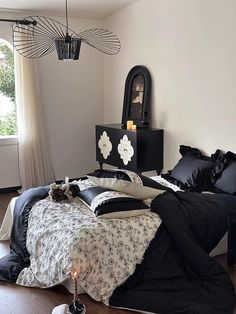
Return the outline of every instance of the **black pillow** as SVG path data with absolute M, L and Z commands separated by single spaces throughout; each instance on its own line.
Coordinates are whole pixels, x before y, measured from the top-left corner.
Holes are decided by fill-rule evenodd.
M 96 187 L 91 187 L 79 192 L 79 196 L 94 213 L 101 218 L 124 218 L 136 216 L 144 214 L 151 209 L 144 203 L 144 202 L 124 193 L 105 188 L 98 186 L 94 186 Z
M 173 169 L 170 174 L 172 178 L 176 180 L 176 184 L 187 190 L 200 191 L 210 188 L 215 183 L 217 175 L 218 175 L 223 171 L 226 160 L 225 155 L 218 150 L 210 157 L 203 155 L 199 149 L 190 147 L 191 146 L 180 145 L 180 153 L 182 157 L 177 164 Z
M 226 155 L 226 160 L 227 160 L 225 168 L 218 179 L 216 181 L 214 187 L 221 191 L 231 194 L 236 195 L 236 154 L 235 154 L 231 152 L 227 152 Z

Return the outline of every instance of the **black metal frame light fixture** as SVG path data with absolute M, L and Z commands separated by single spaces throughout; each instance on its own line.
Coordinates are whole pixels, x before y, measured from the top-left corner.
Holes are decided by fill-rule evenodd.
M 25 57 L 32 58 L 32 59 L 44 56 L 56 50 L 59 60 L 78 60 L 80 53 L 81 43 L 85 43 L 102 52 L 109 55 L 115 55 L 120 51 L 121 45 L 118 37 L 113 33 L 105 29 L 95 28 L 97 29 L 89 29 L 77 34 L 68 28 L 68 15 L 67 0 L 66 1 L 66 26 L 56 20 L 42 16 L 30 16 L 20 20 L 4 19 L 0 19 L 0 22 L 12 22 L 16 24 L 13 29 L 13 45 L 19 53 Z

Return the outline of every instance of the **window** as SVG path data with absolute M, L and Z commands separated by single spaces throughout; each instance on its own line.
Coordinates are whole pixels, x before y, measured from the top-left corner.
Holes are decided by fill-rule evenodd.
M 14 60 L 13 49 L 9 43 L 0 38 L 0 136 L 8 136 L 17 135 L 16 111 L 15 98 L 15 88 L 14 65 Z

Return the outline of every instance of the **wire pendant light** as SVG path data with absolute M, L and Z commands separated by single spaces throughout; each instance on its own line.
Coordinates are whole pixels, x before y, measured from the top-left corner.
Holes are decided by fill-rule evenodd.
M 14 21 L 16 24 L 13 30 L 13 45 L 19 53 L 25 57 L 34 59 L 35 58 L 39 58 L 48 54 L 55 50 L 57 51 L 58 59 L 61 60 L 77 60 L 79 59 L 81 44 L 84 43 L 108 55 L 115 55 L 120 51 L 121 45 L 118 37 L 113 33 L 105 29 L 96 28 L 94 29 L 89 29 L 77 34 L 68 27 L 68 21 L 67 0 L 66 1 L 66 25 L 48 17 L 40 16 L 31 16 L 27 17 L 22 20 L 4 20 L 7 21 Z

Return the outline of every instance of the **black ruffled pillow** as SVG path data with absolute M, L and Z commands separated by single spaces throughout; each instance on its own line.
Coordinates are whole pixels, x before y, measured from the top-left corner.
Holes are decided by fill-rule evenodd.
M 225 155 L 218 150 L 210 157 L 204 155 L 197 148 L 193 148 L 189 146 L 180 145 L 180 153 L 182 157 L 173 169 L 170 174 L 171 178 L 175 180 L 174 183 L 178 185 L 183 189 L 187 190 L 200 191 L 208 189 L 212 187 L 216 180 L 216 177 L 223 171 L 226 161 Z
M 225 168 L 219 177 L 216 181 L 214 185 L 215 188 L 223 192 L 228 193 L 234 195 L 236 195 L 236 154 L 235 154 L 231 152 L 227 152 L 225 156 L 226 156 L 226 160 L 227 160 Z
M 86 176 L 95 184 L 105 188 L 109 188 L 114 190 L 128 194 L 138 199 L 145 200 L 143 199 L 151 198 L 163 193 L 165 191 L 169 189 L 163 186 L 150 178 L 127 170 L 121 169 L 108 170 L 104 169 L 99 169 L 91 173 Z
M 144 214 L 151 209 L 145 203 L 140 200 L 136 199 L 133 197 L 120 192 L 98 186 L 94 186 L 83 190 L 79 192 L 79 196 L 86 204 L 95 214 L 97 216 L 101 218 L 124 218 L 136 216 Z

